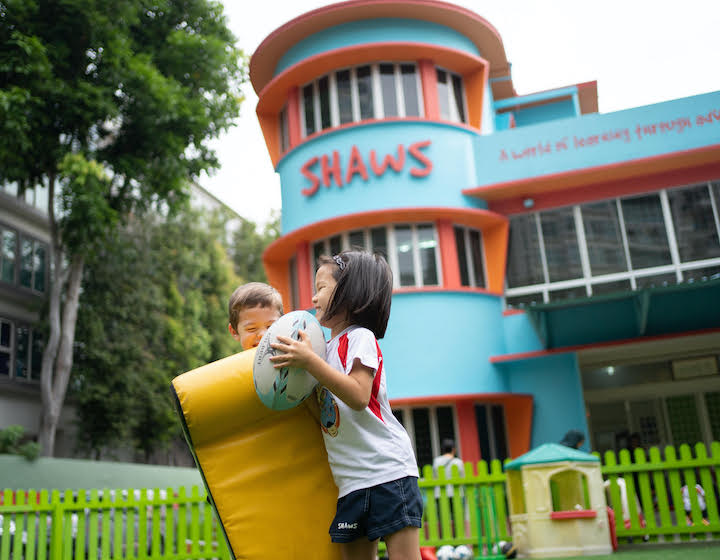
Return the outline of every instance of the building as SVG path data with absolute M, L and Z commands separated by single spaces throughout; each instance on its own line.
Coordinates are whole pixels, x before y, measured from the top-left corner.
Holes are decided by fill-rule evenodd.
M 269 280 L 281 290 L 288 309 L 311 308 L 315 257 L 357 245 L 385 253 L 394 272 L 395 288 L 388 332 L 382 344 L 392 405 L 414 440 L 419 464 L 429 463 L 443 437 L 455 437 L 464 460 L 515 457 L 540 444 L 559 441 L 570 427 L 590 434 L 585 447 L 602 450 L 624 447 L 636 431 L 644 445 L 692 443 L 720 438 L 720 237 L 720 91 L 609 114 L 598 114 L 596 82 L 567 85 L 548 91 L 518 96 L 500 35 L 489 22 L 467 9 L 434 0 L 353 0 L 319 8 L 289 21 L 267 36 L 250 59 L 250 78 L 259 98 L 256 110 L 270 156 L 281 181 L 283 234 L 263 255 Z

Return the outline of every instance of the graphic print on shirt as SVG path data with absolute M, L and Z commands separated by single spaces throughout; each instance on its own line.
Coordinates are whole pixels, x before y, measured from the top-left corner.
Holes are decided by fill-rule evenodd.
M 338 433 L 338 429 L 340 424 L 340 419 L 339 410 L 331 393 L 323 386 L 316 394 L 318 403 L 320 408 L 320 415 L 321 427 L 323 431 L 332 437 L 336 437 Z

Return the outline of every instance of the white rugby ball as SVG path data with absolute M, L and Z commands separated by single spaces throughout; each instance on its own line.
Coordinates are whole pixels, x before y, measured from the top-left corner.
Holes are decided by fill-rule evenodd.
M 316 354 L 325 359 L 326 355 L 326 343 L 321 325 L 313 315 L 306 311 L 293 311 L 282 316 L 270 326 L 258 345 L 253 365 L 253 376 L 256 392 L 264 405 L 273 410 L 287 410 L 296 406 L 309 396 L 317 384 L 317 380 L 305 370 L 298 368 L 276 368 L 269 358 L 281 353 L 271 347 L 279 335 L 300 341 L 299 331 L 304 331 L 309 335 L 312 347 Z

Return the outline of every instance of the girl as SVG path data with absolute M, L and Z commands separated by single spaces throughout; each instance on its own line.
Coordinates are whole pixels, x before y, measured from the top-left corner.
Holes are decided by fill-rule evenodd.
M 418 470 L 409 436 L 392 413 L 387 396 L 385 372 L 382 355 L 376 339 L 384 337 L 390 312 L 392 289 L 392 273 L 384 257 L 360 251 L 347 251 L 333 257 L 320 257 L 315 282 L 316 291 L 312 300 L 318 320 L 331 331 L 331 339 L 327 344 L 327 363 L 315 354 L 305 333 L 301 333 L 301 341 L 279 336 L 279 342 L 272 345 L 279 353 L 271 359 L 276 367 L 297 367 L 305 369 L 317 379 L 321 387 L 317 392 L 323 434 L 332 473 L 339 490 L 336 515 L 329 530 L 333 542 L 340 543 L 343 560 L 375 560 L 377 552 L 377 540 L 384 537 L 390 560 L 420 560 L 419 535 L 422 513 L 422 499 L 418 485 Z

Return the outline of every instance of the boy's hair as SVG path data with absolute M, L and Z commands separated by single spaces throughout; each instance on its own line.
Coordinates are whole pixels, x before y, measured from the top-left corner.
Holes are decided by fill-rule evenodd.
M 243 310 L 258 307 L 276 308 L 281 315 L 283 315 L 282 297 L 278 291 L 270 285 L 259 282 L 251 282 L 237 287 L 229 299 L 228 309 L 229 317 L 229 323 L 236 329 L 240 314 Z
M 372 331 L 377 339 L 381 339 L 385 334 L 390 313 L 393 282 L 392 272 L 386 260 L 379 254 L 353 250 L 354 251 L 344 251 L 332 257 L 322 256 L 318 259 L 318 266 L 329 265 L 333 268 L 332 275 L 337 282 L 328 308 L 323 317 L 328 318 L 347 313 L 347 318 L 351 324 L 362 326 Z
M 450 453 L 454 451 L 455 447 L 455 443 L 453 439 L 447 438 L 442 440 L 441 448 L 441 452 L 444 454 Z

